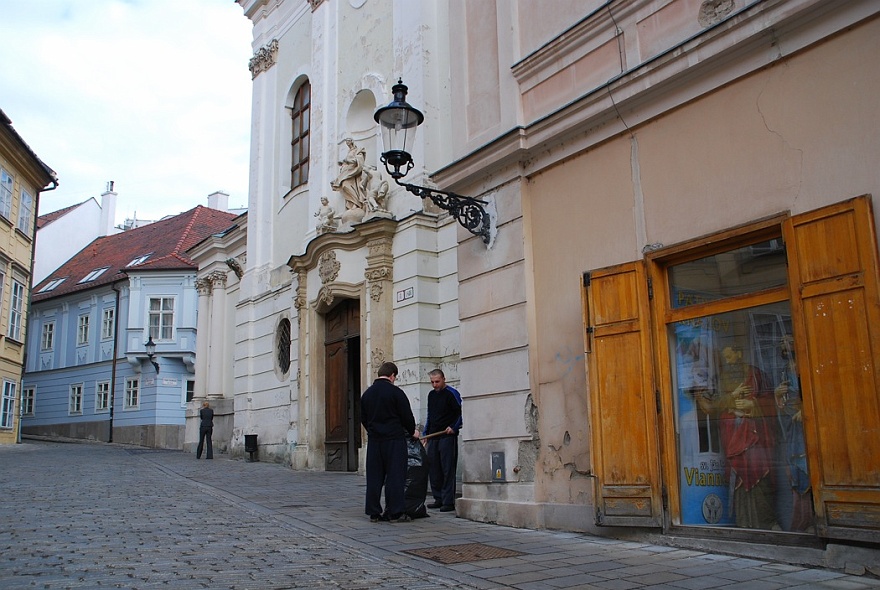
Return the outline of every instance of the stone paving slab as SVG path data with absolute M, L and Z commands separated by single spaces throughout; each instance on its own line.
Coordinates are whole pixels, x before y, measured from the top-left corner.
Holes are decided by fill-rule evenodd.
M 563 532 L 525 530 L 457 519 L 454 513 L 430 512 L 432 517 L 404 523 L 371 523 L 363 513 L 364 478 L 354 473 L 296 472 L 282 465 L 234 460 L 218 454 L 213 461 L 196 460 L 192 454 L 99 443 L 67 443 L 30 440 L 0 449 L 0 563 L 1 589 L 124 588 L 147 590 L 155 588 L 256 590 L 296 588 L 333 589 L 501 589 L 541 590 L 605 588 L 693 589 L 832 588 L 859 590 L 880 587 L 878 579 L 832 571 Z M 477 543 L 522 552 L 517 556 L 445 565 L 405 551 Z

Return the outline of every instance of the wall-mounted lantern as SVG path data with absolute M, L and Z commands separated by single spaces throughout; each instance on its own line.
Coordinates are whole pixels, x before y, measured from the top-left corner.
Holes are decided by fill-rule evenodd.
M 398 185 L 422 199 L 430 198 L 438 208 L 448 211 L 466 229 L 473 234 L 481 237 L 485 244 L 490 243 L 490 218 L 483 206 L 487 204 L 485 201 L 453 193 L 400 182 L 413 166 L 411 152 L 417 128 L 424 120 L 424 114 L 406 102 L 408 87 L 399 79 L 398 83 L 392 87 L 393 98 L 392 102 L 376 110 L 374 118 L 381 128 L 384 150 L 380 158 L 388 173 Z

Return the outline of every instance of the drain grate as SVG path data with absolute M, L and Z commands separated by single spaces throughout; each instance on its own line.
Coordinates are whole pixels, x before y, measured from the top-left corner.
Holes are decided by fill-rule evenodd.
M 519 556 L 524 554 L 516 551 L 492 546 L 480 543 L 467 544 L 433 547 L 421 549 L 408 550 L 404 552 L 445 564 L 451 564 Z

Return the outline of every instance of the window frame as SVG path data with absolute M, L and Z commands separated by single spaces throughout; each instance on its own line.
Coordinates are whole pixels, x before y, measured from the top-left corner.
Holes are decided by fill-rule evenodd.
M 7 379 L 3 379 L 2 402 L 2 406 L 0 406 L 0 429 L 10 429 L 14 428 L 15 422 L 15 407 L 17 382 Z
M 12 283 L 12 289 L 9 314 L 8 332 L 7 337 L 18 342 L 22 342 L 22 334 L 24 323 L 24 302 L 25 286 L 20 282 L 13 278 Z M 0 291 L 1 296 L 3 291 Z
M 148 298 L 147 307 L 147 328 L 148 338 L 152 337 L 154 342 L 166 342 L 173 341 L 175 337 L 175 320 L 176 302 L 177 298 L 174 296 L 156 296 Z M 163 308 L 165 301 L 171 301 L 171 309 L 167 310 Z M 159 301 L 159 309 L 153 310 L 153 301 Z M 163 332 L 165 328 L 169 331 L 168 337 L 163 337 Z M 153 318 L 158 317 L 157 325 L 153 326 Z M 170 319 L 167 324 L 163 320 L 166 318 Z
M 107 307 L 102 310 L 102 321 L 101 340 L 111 340 L 114 336 L 116 319 L 115 315 L 116 307 Z
M 125 382 L 125 391 L 123 409 L 126 410 L 138 410 L 140 402 L 140 377 L 126 377 Z
M 69 385 L 68 411 L 68 415 L 73 416 L 79 416 L 83 415 L 83 401 L 84 385 L 81 381 L 80 383 L 74 383 Z
M 35 398 L 36 386 L 30 385 L 32 386 L 22 387 L 21 408 L 21 416 L 26 417 L 31 417 L 35 415 Z
M 11 209 L 13 200 L 14 184 L 14 176 L 5 169 L 0 166 L 0 216 L 11 222 Z
M 79 314 L 77 322 L 77 346 L 86 346 L 89 344 L 90 334 L 90 316 L 89 312 L 84 314 Z
M 311 99 L 311 85 L 307 79 L 297 90 L 290 110 L 291 124 L 291 150 L 290 155 L 291 159 L 290 176 L 291 190 L 306 185 L 309 179 L 310 153 L 310 121 Z
M 19 215 L 18 213 L 17 227 L 22 233 L 29 237 L 32 235 L 32 220 L 34 205 L 34 198 L 27 190 L 21 189 L 20 194 Z
M 42 324 L 41 333 L 40 348 L 41 352 L 50 352 L 54 350 L 55 321 L 51 320 Z
M 109 380 L 105 380 L 103 381 L 97 381 L 95 385 L 95 413 L 108 413 L 110 410 L 110 399 L 111 389 Z

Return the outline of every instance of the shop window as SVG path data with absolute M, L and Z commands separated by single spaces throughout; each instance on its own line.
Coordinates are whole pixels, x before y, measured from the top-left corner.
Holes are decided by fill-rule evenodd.
M 594 468 L 597 484 L 597 523 L 606 525 L 683 526 L 817 534 L 824 537 L 876 541 L 880 536 L 880 440 L 872 434 L 880 423 L 878 348 L 880 341 L 880 278 L 870 199 L 862 197 L 793 217 L 783 215 L 711 237 L 648 254 L 646 259 L 584 274 L 584 306 Z

